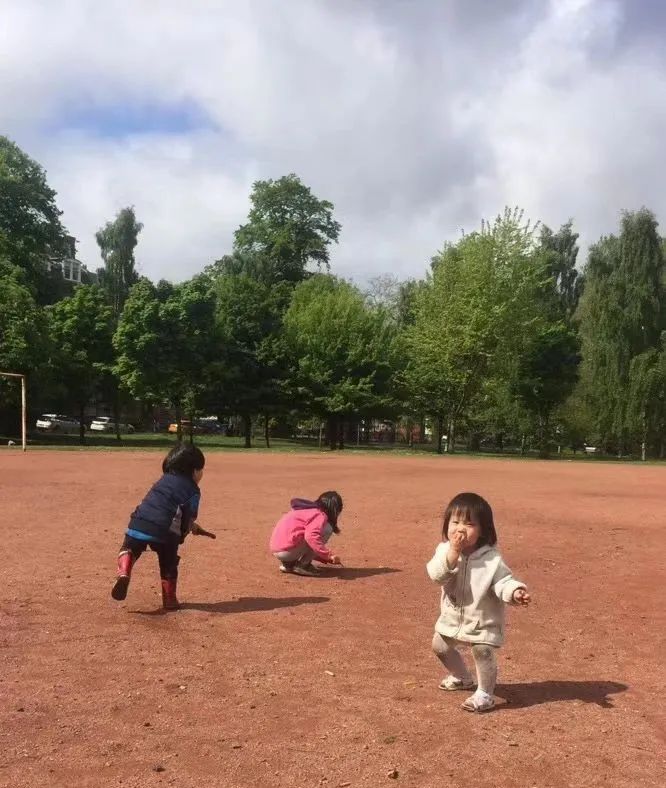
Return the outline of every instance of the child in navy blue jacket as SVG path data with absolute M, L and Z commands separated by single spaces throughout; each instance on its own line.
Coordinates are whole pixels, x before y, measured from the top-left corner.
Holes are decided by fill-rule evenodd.
M 133 565 L 148 547 L 157 553 L 161 579 L 163 605 L 166 610 L 176 610 L 179 604 L 176 596 L 179 558 L 178 549 L 188 533 L 216 538 L 196 523 L 200 498 L 199 483 L 203 475 L 205 459 L 201 450 L 191 444 L 177 444 L 167 455 L 162 464 L 163 475 L 152 487 L 132 514 L 118 558 L 118 574 L 111 593 L 113 599 L 121 601 L 126 598 Z

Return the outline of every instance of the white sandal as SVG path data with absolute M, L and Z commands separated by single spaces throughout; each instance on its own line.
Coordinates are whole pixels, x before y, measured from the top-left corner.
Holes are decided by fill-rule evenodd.
M 472 712 L 486 712 L 491 710 L 495 707 L 495 702 L 492 696 L 482 690 L 477 689 L 474 694 L 469 697 L 461 706 L 462 709 Z
M 441 681 L 439 685 L 439 689 L 447 691 L 468 690 L 473 688 L 476 686 L 476 682 L 472 679 L 468 679 L 464 680 L 450 674 Z

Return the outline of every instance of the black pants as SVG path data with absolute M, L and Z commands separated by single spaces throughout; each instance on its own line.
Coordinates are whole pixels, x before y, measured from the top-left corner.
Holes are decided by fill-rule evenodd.
M 121 548 L 121 552 L 130 550 L 135 563 L 148 546 L 153 551 L 157 553 L 160 571 L 160 575 L 162 579 L 177 579 L 178 575 L 178 565 L 180 558 L 178 555 L 179 542 L 167 542 L 163 543 L 142 541 L 126 534 Z

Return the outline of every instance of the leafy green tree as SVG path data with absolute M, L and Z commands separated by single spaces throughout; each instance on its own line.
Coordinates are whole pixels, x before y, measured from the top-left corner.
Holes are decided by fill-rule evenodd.
M 560 310 L 567 321 L 571 320 L 575 314 L 585 280 L 576 267 L 579 249 L 578 242 L 579 234 L 574 232 L 572 222 L 570 221 L 560 227 L 559 231 L 555 233 L 546 226 L 542 226 L 540 241 L 541 249 L 546 255 L 548 271 L 551 277 Z
M 220 344 L 220 359 L 213 373 L 214 387 L 218 392 L 217 398 L 224 406 L 242 417 L 244 426 L 245 446 L 251 447 L 252 419 L 255 414 L 262 414 L 266 428 L 266 438 L 268 443 L 270 416 L 286 408 L 283 385 L 284 369 L 280 340 L 282 318 L 290 299 L 291 289 L 287 283 L 271 285 L 246 273 L 221 275 L 214 282 L 217 333 Z
M 535 417 L 537 430 L 537 440 L 540 456 L 544 458 L 548 456 L 549 432 L 552 414 L 555 408 L 563 403 L 572 392 L 578 378 L 579 348 L 578 339 L 574 331 L 563 323 L 553 323 L 545 326 L 534 338 L 520 357 L 517 378 L 515 382 L 515 391 L 525 408 Z
M 648 350 L 634 357 L 630 366 L 630 402 L 629 419 L 634 431 L 640 438 L 642 460 L 646 460 L 650 450 L 662 457 L 664 452 L 664 436 L 666 432 L 666 350 L 662 343 L 662 347 Z
M 333 205 L 329 201 L 317 199 L 294 173 L 279 179 L 255 182 L 250 200 L 252 204 L 247 223 L 235 232 L 235 253 L 258 255 L 265 272 L 264 276 L 276 281 L 300 282 L 306 275 L 306 269 L 309 263 L 329 269 L 329 245 L 338 240 L 341 225 L 333 219 Z
M 135 268 L 136 263 L 134 252 L 138 242 L 138 236 L 144 226 L 137 221 L 133 206 L 120 210 L 113 222 L 109 222 L 96 233 L 96 238 L 104 264 L 104 268 L 98 269 L 99 282 L 106 294 L 108 302 L 112 308 L 116 321 L 118 321 L 131 287 L 139 280 Z
M 116 328 L 131 288 L 138 280 L 134 253 L 143 225 L 137 221 L 133 207 L 127 207 L 118 212 L 113 222 L 109 222 L 96 233 L 96 239 L 105 265 L 97 271 L 98 280 L 106 295 L 107 301 L 112 309 Z M 117 441 L 121 440 L 119 423 L 120 419 L 120 405 L 126 393 L 115 375 L 107 376 L 105 389 L 113 403 Z
M 26 374 L 28 378 L 31 404 L 37 401 L 38 393 L 46 393 L 48 381 L 46 367 L 50 353 L 51 341 L 47 317 L 43 309 L 37 305 L 33 293 L 27 284 L 27 275 L 22 269 L 0 259 L 0 370 Z M 0 377 L 0 430 L 4 434 L 16 431 L 18 422 L 10 412 L 17 411 L 20 406 L 20 387 L 6 379 Z
M 224 256 L 204 269 L 203 276 L 214 282 L 225 276 L 247 276 L 266 285 L 278 284 L 283 281 L 279 268 L 264 252 L 248 251 L 235 251 L 231 254 Z
M 182 437 L 181 420 L 183 408 L 193 409 L 205 391 L 207 371 L 218 350 L 215 329 L 215 308 L 214 299 L 206 283 L 196 279 L 178 286 L 161 283 L 156 287 L 144 278 L 131 289 L 113 339 L 117 353 L 116 372 L 124 386 L 136 397 L 150 403 L 169 402 L 177 410 L 178 438 Z
M 375 414 L 392 405 L 392 382 L 396 360 L 396 328 L 385 308 L 369 308 L 362 293 L 352 285 L 328 275 L 317 275 L 296 287 L 290 306 L 285 315 L 283 336 L 289 362 L 291 389 L 307 410 L 328 421 L 329 444 L 334 449 L 344 418 Z
M 31 289 L 38 304 L 51 303 L 59 297 L 63 288 L 62 277 L 48 271 L 47 262 L 49 258 L 62 256 L 66 251 L 66 233 L 60 221 L 61 212 L 55 202 L 56 192 L 48 186 L 44 169 L 6 137 L 0 135 L 0 256 L 23 270 L 26 274 L 25 285 Z
M 574 453 L 583 449 L 586 444 L 598 447 L 598 436 L 596 432 L 596 420 L 588 401 L 583 395 L 580 384 L 574 390 L 570 396 L 556 409 L 553 418 L 557 425 L 558 435 L 562 445 L 567 445 Z
M 590 403 L 597 415 L 597 428 L 607 448 L 615 447 L 619 454 L 625 453 L 636 436 L 634 415 L 636 408 L 632 398 L 636 390 L 631 385 L 633 360 L 644 353 L 661 348 L 661 334 L 665 327 L 664 294 L 664 259 L 661 239 L 657 232 L 657 223 L 653 214 L 644 209 L 638 212 L 622 214 L 621 235 L 603 238 L 591 248 L 586 269 L 586 285 L 579 310 L 583 357 L 582 384 Z
M 541 319 L 536 297 L 548 279 L 542 256 L 535 254 L 534 229 L 522 221 L 522 213 L 508 210 L 491 224 L 484 224 L 481 231 L 465 236 L 454 246 L 449 246 L 433 260 L 432 275 L 417 297 L 414 323 L 404 331 L 409 358 L 405 374 L 411 402 L 436 418 L 439 430 L 438 452 L 442 450 L 441 436 L 444 428 L 464 419 L 476 398 L 489 380 L 506 372 L 535 335 Z M 452 431 L 449 426 L 449 449 L 453 448 Z
M 106 303 L 103 291 L 98 286 L 79 286 L 71 297 L 66 298 L 51 307 L 51 326 L 55 347 L 52 363 L 58 371 L 69 399 L 77 405 L 81 425 L 80 442 L 85 443 L 85 431 L 84 418 L 86 406 L 98 389 L 113 363 L 113 318 L 111 310 Z

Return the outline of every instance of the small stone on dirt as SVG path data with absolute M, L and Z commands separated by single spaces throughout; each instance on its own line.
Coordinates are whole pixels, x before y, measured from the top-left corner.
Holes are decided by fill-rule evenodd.
M 156 764 L 158 765 L 153 766 L 152 770 L 155 772 L 160 773 L 166 771 L 166 767 L 160 764 Z
M 331 676 L 335 676 L 335 673 L 329 670 L 324 670 L 325 674 Z
M 391 769 L 393 770 L 389 771 L 387 776 L 392 779 L 396 779 L 399 777 L 399 773 L 397 769 Z
M 239 743 L 234 743 L 230 746 L 232 746 L 232 749 L 241 749 L 243 745 Z

